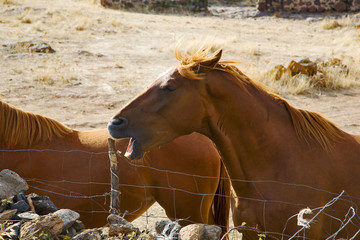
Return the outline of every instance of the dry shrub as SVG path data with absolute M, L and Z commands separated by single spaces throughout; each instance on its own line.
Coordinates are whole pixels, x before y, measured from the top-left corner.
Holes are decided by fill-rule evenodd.
M 359 24 L 359 19 L 356 17 L 352 16 L 348 15 L 350 16 L 345 16 L 338 19 L 332 18 L 328 18 L 324 19 L 321 23 L 321 27 L 325 30 L 329 30 L 337 28 L 348 27 L 354 27 L 356 28 Z
M 77 31 L 82 31 L 91 29 L 93 22 L 95 22 L 98 20 L 94 19 L 89 19 L 88 17 L 77 12 L 76 11 L 74 18 L 76 19 L 76 23 L 75 28 Z
M 25 23 L 27 24 L 32 23 L 32 21 L 30 17 L 31 14 L 32 16 L 33 10 L 30 8 L 25 8 L 23 12 L 21 14 L 18 19 L 19 19 L 21 23 Z
M 0 3 L 0 4 L 7 5 L 14 5 L 18 4 L 18 3 L 12 0 L 1 0 Z
M 30 52 L 29 49 L 31 47 L 34 45 L 31 41 L 22 41 L 20 42 L 12 43 L 5 45 L 7 50 L 11 53 L 26 53 Z
M 61 87 L 65 85 L 73 82 L 78 80 L 79 79 L 76 75 L 76 69 L 72 67 L 68 67 L 63 64 L 57 63 L 63 66 L 60 70 L 47 67 L 46 66 L 41 69 L 39 69 L 35 71 L 33 80 L 36 82 L 48 85 L 53 85 L 57 87 Z
M 337 21 L 333 19 L 329 20 L 331 19 L 326 19 L 322 21 L 321 25 L 323 29 L 328 30 L 334 29 L 340 27 L 341 27 L 341 26 L 338 21 Z
M 34 81 L 44 83 L 49 85 L 53 85 L 55 82 L 54 78 L 54 74 L 48 69 L 46 69 L 41 71 L 40 71 L 35 74 Z
M 341 59 L 334 58 L 326 61 L 316 60 L 318 61 L 313 62 L 307 59 L 302 62 L 291 61 L 287 68 L 281 65 L 276 66 L 268 72 L 255 74 L 254 78 L 259 80 L 272 89 L 272 91 L 282 94 L 303 94 L 321 91 L 330 91 L 342 89 L 348 89 L 354 87 L 360 87 L 360 70 L 356 61 L 352 60 L 348 64 L 344 64 Z

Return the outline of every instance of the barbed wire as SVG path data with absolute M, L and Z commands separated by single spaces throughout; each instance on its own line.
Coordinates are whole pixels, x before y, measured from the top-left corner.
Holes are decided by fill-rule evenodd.
M 147 185 L 142 182 L 143 185 L 130 184 L 119 182 L 119 186 L 124 187 L 147 189 L 159 189 L 173 191 L 173 203 L 176 217 L 176 192 L 180 192 L 204 197 L 209 196 L 214 196 L 259 202 L 263 202 L 265 207 L 266 203 L 288 204 L 286 205 L 309 207 L 311 211 L 317 213 L 309 220 L 296 232 L 292 235 L 285 235 L 285 231 L 289 221 L 299 217 L 300 213 L 290 216 L 286 222 L 282 233 L 263 232 L 265 235 L 270 236 L 273 234 L 282 235 L 281 239 L 286 238 L 290 240 L 298 237 L 301 232 L 305 233 L 305 229 L 315 222 L 319 215 L 323 214 L 331 218 L 340 223 L 340 227 L 331 233 L 327 239 L 333 239 L 346 227 L 351 224 L 359 228 L 349 239 L 355 239 L 360 233 L 360 218 L 357 212 L 358 207 L 352 200 L 359 200 L 360 197 L 350 196 L 344 189 L 340 194 L 303 184 L 284 182 L 273 180 L 257 180 L 235 179 L 229 179 L 233 182 L 237 182 L 253 184 L 275 184 L 285 186 L 308 189 L 314 191 L 324 193 L 335 197 L 323 206 L 308 206 L 305 204 L 279 200 L 259 198 L 251 198 L 243 196 L 231 196 L 209 193 L 202 193 L 197 184 L 197 179 L 220 179 L 217 177 L 186 173 L 161 169 L 131 161 L 124 158 L 130 166 L 138 168 L 145 168 L 154 171 L 166 174 L 167 183 L 168 187 L 152 185 Z M 59 184 L 94 185 L 101 185 L 108 186 L 111 191 L 110 183 L 91 181 L 84 182 L 80 181 L 72 181 L 64 179 L 60 180 L 52 180 L 36 178 L 25 178 L 26 181 L 45 185 L 52 190 L 29 184 L 30 188 L 71 199 L 75 198 L 82 199 L 88 199 L 103 198 L 106 203 L 106 198 L 110 196 L 110 192 L 106 192 L 102 194 L 86 195 L 76 192 L 70 191 L 65 187 L 60 187 Z M 15 150 L 0 150 L 3 154 L 3 159 L 6 152 L 48 152 L 71 153 L 82 153 L 89 154 L 90 163 L 93 155 L 99 155 L 108 154 L 108 152 L 91 152 L 83 150 L 66 150 L 44 149 L 19 149 Z M 169 176 L 173 174 L 181 176 L 193 177 L 196 191 L 190 191 L 172 186 Z M 324 211 L 336 202 L 341 200 L 350 204 L 348 212 L 343 219 L 339 219 Z M 136 214 L 137 209 L 132 212 L 125 212 L 126 215 L 133 215 L 141 217 L 157 219 L 162 219 L 166 216 L 156 216 L 145 214 Z M 77 210 L 81 213 L 85 212 L 90 213 L 108 213 L 108 206 L 102 206 L 104 211 L 93 210 L 89 211 L 83 210 Z M 229 231 L 228 234 L 233 230 L 244 230 L 244 226 L 239 226 Z M 175 217 L 171 221 L 182 221 Z M 196 223 L 187 218 L 186 221 Z M 148 191 L 144 191 L 145 196 Z M 307 239 L 305 235 L 301 237 Z M 69 192 L 69 194 L 65 194 L 64 192 Z M 228 179 L 223 177 L 222 180 Z M 263 211 L 266 211 L 264 206 Z M 59 191 L 53 190 L 58 189 Z

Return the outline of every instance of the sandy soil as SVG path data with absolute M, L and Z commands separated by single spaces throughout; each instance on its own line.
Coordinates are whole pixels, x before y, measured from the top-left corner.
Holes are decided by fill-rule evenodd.
M 106 127 L 107 122 L 123 105 L 140 92 L 157 76 L 176 62 L 173 56 L 173 49 L 178 40 L 182 38 L 190 42 L 209 37 L 219 46 L 224 46 L 224 59 L 238 60 L 247 63 L 240 66 L 246 73 L 247 66 L 263 71 L 279 64 L 286 64 L 292 60 L 338 57 L 344 59 L 351 59 L 360 65 L 360 29 L 355 27 L 344 27 L 327 30 L 322 27 L 325 16 L 312 16 L 304 18 L 277 18 L 273 16 L 265 16 L 253 18 L 228 18 L 223 14 L 219 17 L 176 16 L 130 13 L 117 10 L 104 9 L 97 2 L 89 0 L 69 0 L 57 1 L 35 0 L 12 0 L 7 4 L 0 3 L 0 42 L 3 46 L 0 50 L 0 99 L 24 110 L 44 115 L 58 120 L 76 129 L 82 130 Z M 320 91 L 307 95 L 289 95 L 284 92 L 286 98 L 295 106 L 319 112 L 348 132 L 360 134 L 360 89 L 354 88 L 346 90 L 325 92 Z M 11 49 L 7 43 L 15 43 L 28 40 L 34 43 L 46 42 L 57 52 L 52 54 L 32 53 L 20 46 Z M 354 19 L 359 19 L 359 15 L 350 15 Z

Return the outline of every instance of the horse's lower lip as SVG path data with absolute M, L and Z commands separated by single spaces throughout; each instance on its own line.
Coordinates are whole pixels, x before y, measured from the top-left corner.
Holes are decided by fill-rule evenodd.
M 143 157 L 144 153 L 138 141 L 135 139 L 131 137 L 129 141 L 129 143 L 125 154 L 123 155 L 127 158 L 131 160 L 135 160 Z

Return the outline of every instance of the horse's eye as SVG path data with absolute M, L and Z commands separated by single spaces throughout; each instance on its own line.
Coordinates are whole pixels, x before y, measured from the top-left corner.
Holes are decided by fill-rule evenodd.
M 171 92 L 176 90 L 176 89 L 173 85 L 167 84 L 169 85 L 164 86 L 163 90 Z

